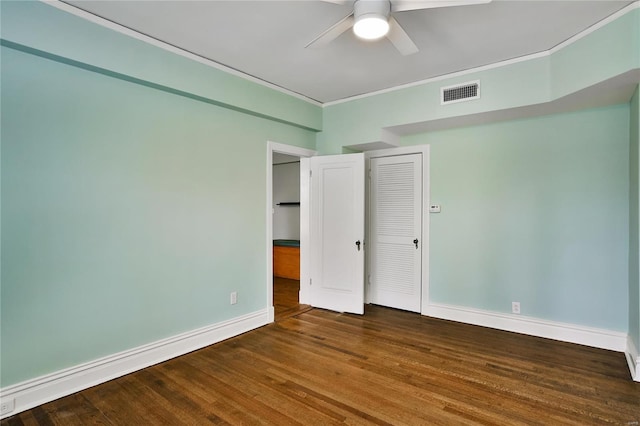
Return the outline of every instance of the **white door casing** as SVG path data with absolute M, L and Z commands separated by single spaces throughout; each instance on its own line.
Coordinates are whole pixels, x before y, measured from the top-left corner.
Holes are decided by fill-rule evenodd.
M 267 266 L 267 301 L 271 313 L 269 321 L 273 321 L 273 315 L 271 259 L 272 233 L 271 204 L 271 155 L 272 151 L 303 157 L 301 161 L 301 264 L 300 303 L 312 304 L 310 280 L 312 267 L 311 226 L 311 188 L 309 172 L 310 166 L 310 158 L 304 158 L 314 156 L 317 152 L 297 147 L 281 144 L 269 141 L 267 149 Z M 423 208 L 430 203 L 429 182 L 429 164 L 430 152 L 428 144 L 423 146 L 412 146 L 372 151 L 365 152 L 366 159 L 395 156 L 418 153 L 422 155 L 423 166 L 422 189 Z M 420 246 L 422 254 L 422 304 L 421 313 L 427 315 L 429 303 L 429 216 L 424 210 L 421 214 L 423 219 L 422 230 L 422 242 Z M 367 253 L 371 245 L 367 241 Z M 369 293 L 369 285 L 366 292 Z M 334 309 L 340 311 L 345 309 Z
M 273 177 L 272 173 L 273 159 L 273 153 L 275 152 L 301 157 L 301 224 L 300 245 L 301 267 L 301 282 L 308 282 L 308 262 L 310 257 L 309 248 L 309 233 L 308 228 L 309 224 L 308 207 L 308 197 L 309 193 L 308 180 L 302 178 L 303 173 L 305 172 L 302 160 L 306 157 L 310 157 L 316 155 L 316 151 L 289 145 L 279 143 L 272 141 L 267 141 L 266 152 L 266 243 L 266 253 L 267 257 L 266 264 L 266 285 L 267 305 L 269 313 L 269 322 L 274 322 L 273 291 L 273 259 L 272 255 L 273 239 Z M 303 300 L 303 290 L 307 288 L 301 284 L 300 297 L 301 303 L 305 303 Z
M 364 153 L 315 157 L 309 159 L 311 170 L 310 234 L 311 248 L 310 305 L 336 311 L 364 314 Z
M 370 230 L 368 249 L 369 253 L 369 276 L 368 301 L 372 303 L 415 312 L 421 312 L 422 262 L 422 192 L 422 154 L 409 154 L 405 155 L 372 158 L 370 162 L 370 202 L 369 206 Z

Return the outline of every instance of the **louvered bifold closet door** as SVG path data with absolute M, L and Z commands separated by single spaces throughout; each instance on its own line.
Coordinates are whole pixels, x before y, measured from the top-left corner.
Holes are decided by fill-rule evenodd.
M 420 313 L 421 301 L 421 282 L 422 222 L 421 208 L 422 202 L 422 154 L 412 154 L 391 157 L 371 158 L 371 204 L 370 213 L 371 225 L 369 295 L 369 301 L 372 303 Z

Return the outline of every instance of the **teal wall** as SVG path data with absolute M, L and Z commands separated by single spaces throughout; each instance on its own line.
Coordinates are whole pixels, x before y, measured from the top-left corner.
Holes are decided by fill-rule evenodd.
M 317 137 L 317 150 L 326 155 L 346 151 L 345 147 L 379 141 L 396 142 L 388 136 L 395 134 L 401 145 L 431 144 L 431 202 L 442 204 L 442 214 L 431 215 L 430 301 L 509 314 L 512 301 L 521 301 L 523 316 L 626 332 L 639 308 L 637 292 L 629 303 L 629 259 L 630 201 L 637 201 L 638 191 L 629 180 L 629 140 L 635 118 L 630 119 L 630 105 L 621 97 L 613 107 L 601 87 L 616 87 L 640 75 L 640 9 L 635 8 L 572 43 L 526 59 L 450 77 L 435 79 L 415 86 L 362 97 L 324 106 L 323 130 Z M 480 79 L 481 99 L 442 106 L 439 101 L 439 88 Z M 536 114 L 537 118 L 515 119 L 519 114 Z
M 639 168 L 640 154 L 640 86 L 638 86 L 630 104 L 630 144 L 629 157 L 630 179 L 629 206 L 630 229 L 629 236 L 629 335 L 636 348 L 640 348 L 640 201 L 639 197 L 640 187 L 640 172 Z
M 1 21 L 0 30 L 4 41 L 15 43 L 96 68 L 103 73 L 115 73 L 152 85 L 157 85 L 192 95 L 223 106 L 309 129 L 318 130 L 322 129 L 322 111 L 320 106 L 258 84 L 176 54 L 168 54 L 165 50 L 83 19 L 39 1 L 12 1 L 2 0 L 0 4 L 1 10 Z
M 640 10 L 633 11 L 566 49 L 533 60 L 321 108 L 305 101 L 149 45 L 38 2 L 1 1 L 1 192 L 0 387 L 6 386 L 183 332 L 266 308 L 265 187 L 267 139 L 338 154 L 344 146 L 381 140 L 386 128 L 544 103 L 640 67 Z M 521 301 L 523 315 L 621 331 L 631 330 L 638 346 L 637 316 L 640 303 L 633 253 L 637 253 L 637 219 L 637 156 L 629 160 L 629 145 L 638 152 L 638 93 L 632 104 L 409 136 L 401 144 L 431 144 L 432 198 L 443 205 L 443 213 L 432 216 L 431 287 L 433 301 L 508 313 L 512 299 Z M 437 102 L 438 87 L 481 78 L 482 99 L 441 108 Z M 238 291 L 238 305 L 227 304 L 230 291 Z
M 442 81 L 431 82 L 426 84 L 328 106 L 324 108 L 323 131 L 318 134 L 317 149 L 324 154 L 342 153 L 342 146 L 347 146 L 383 140 L 382 128 L 444 119 L 489 111 L 520 107 L 549 101 L 549 59 L 545 57 Z M 448 105 L 444 107 L 440 105 L 440 87 L 481 79 L 482 96 L 479 100 Z
M 421 134 L 403 138 L 403 145 L 431 144 L 431 202 L 442 204 L 442 213 L 430 215 L 430 302 L 510 313 L 512 301 L 520 301 L 523 315 L 544 319 L 626 332 L 628 320 L 628 171 L 629 109 L 627 104 L 608 108 Z
M 324 154 L 341 153 L 346 146 L 387 140 L 382 130 L 417 123 L 436 123 L 455 118 L 490 112 L 500 112 L 533 105 L 541 106 L 560 99 L 567 95 L 635 70 L 640 70 L 640 9 L 637 8 L 572 44 L 548 54 L 495 68 L 476 71 L 454 77 L 434 80 L 415 86 L 325 106 L 322 132 L 318 134 L 317 149 Z M 464 102 L 444 106 L 440 105 L 440 88 L 480 79 L 481 98 L 470 102 Z
M 551 95 L 553 99 L 567 95 L 586 87 L 593 85 L 629 70 L 640 68 L 640 9 L 636 9 L 609 24 L 565 47 L 550 56 Z
M 1 323 L 1 386 L 5 386 L 267 307 L 265 234 L 266 201 L 265 188 L 267 139 L 313 149 L 315 133 L 241 113 L 2 47 L 1 149 L 2 220 Z M 229 305 L 229 292 L 238 290 L 238 305 Z

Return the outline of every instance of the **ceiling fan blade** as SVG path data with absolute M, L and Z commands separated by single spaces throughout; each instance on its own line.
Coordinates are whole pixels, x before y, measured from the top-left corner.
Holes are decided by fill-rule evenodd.
M 341 5 L 347 5 L 352 4 L 354 0 L 320 0 L 327 3 L 331 3 Z
M 390 17 L 389 20 L 390 29 L 386 37 L 387 37 L 401 54 L 407 56 L 418 52 L 419 50 L 408 35 L 396 20 L 392 17 Z
M 493 0 L 391 0 L 391 12 L 398 12 L 424 9 L 457 6 L 461 6 L 483 4 L 489 3 Z
M 352 13 L 325 31 L 305 46 L 307 48 L 319 48 L 324 47 L 343 33 L 349 29 L 353 26 L 354 20 L 353 13 Z

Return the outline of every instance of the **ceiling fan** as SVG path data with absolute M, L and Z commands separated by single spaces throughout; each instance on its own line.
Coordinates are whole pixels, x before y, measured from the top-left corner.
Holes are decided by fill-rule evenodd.
M 311 48 L 324 47 L 347 30 L 352 27 L 358 37 L 368 40 L 375 40 L 386 36 L 402 55 L 408 55 L 418 52 L 418 48 L 392 15 L 397 12 L 453 6 L 471 5 L 488 3 L 493 0 L 321 0 L 325 2 L 343 5 L 352 5 L 353 11 L 347 16 L 325 31 L 309 43 L 306 47 Z

